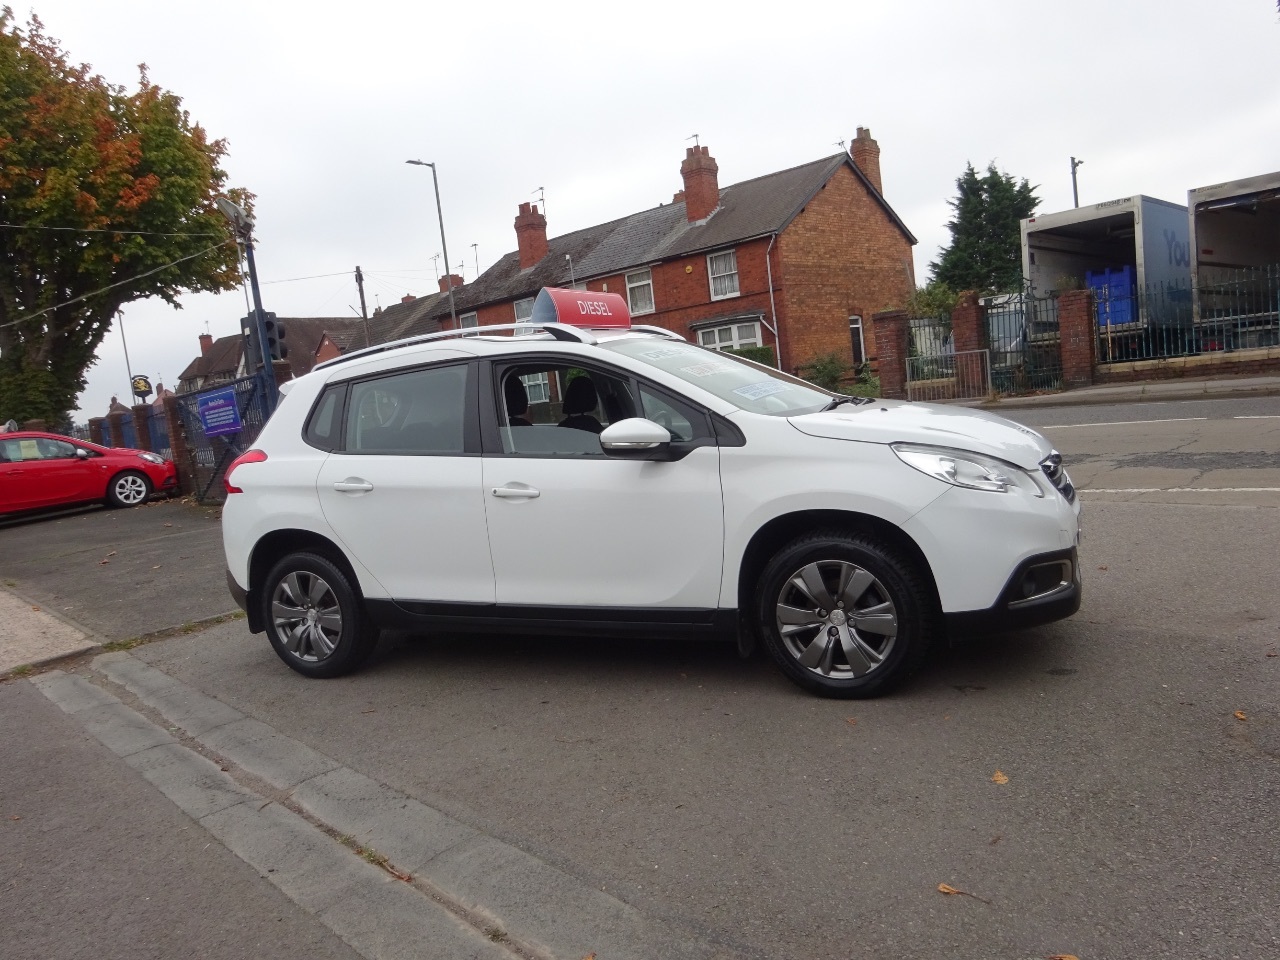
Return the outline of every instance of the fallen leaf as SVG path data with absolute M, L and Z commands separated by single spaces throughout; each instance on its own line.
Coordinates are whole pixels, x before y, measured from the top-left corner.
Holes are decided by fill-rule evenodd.
M 1109 570 L 1108 569 L 1108 565 L 1101 565 L 1096 569 L 1103 571 Z
M 853 717 L 847 717 L 846 722 L 850 725 L 857 725 L 857 718 Z
M 151 569 L 156 570 L 161 569 L 161 565 L 156 565 L 151 568 Z
M 937 888 L 938 891 L 946 895 L 956 895 L 967 896 L 989 905 L 991 902 L 975 895 L 951 886 L 945 883 L 940 883 Z
M 1001 835 L 996 835 L 989 841 L 989 845 L 995 846 L 1001 841 L 1002 837 Z
M 994 782 L 1001 785 L 1009 783 L 1009 778 L 1002 771 L 997 770 L 990 779 Z
M 376 712 L 376 709 L 369 709 L 367 710 L 362 710 L 361 713 L 364 714 L 371 714 Z
M 1246 721 L 1247 717 L 1245 713 L 1240 710 L 1236 710 L 1233 715 L 1237 720 L 1242 721 Z
M 171 527 L 174 525 L 170 522 L 166 522 L 162 525 L 164 525 L 164 527 Z
M 106 555 L 108 558 L 117 555 L 118 551 L 112 550 L 114 551 L 111 551 Z
M 21 816 L 17 815 L 11 815 L 9 819 L 12 821 L 18 821 L 22 819 Z
M 1280 656 L 1277 652 L 1273 651 L 1268 651 L 1264 656 L 1271 658 L 1275 657 Z
M 42 609 L 38 606 L 32 606 L 32 610 L 38 612 Z
M 1056 954 L 1045 959 L 1048 960 L 1080 960 L 1076 955 L 1066 954 Z
M 104 560 L 99 561 L 99 565 L 106 565 L 110 563 L 110 561 L 106 559 L 102 559 Z

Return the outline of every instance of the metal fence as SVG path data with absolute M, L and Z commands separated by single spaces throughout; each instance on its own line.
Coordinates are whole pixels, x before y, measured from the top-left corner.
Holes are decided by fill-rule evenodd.
M 991 354 L 985 349 L 955 352 L 950 317 L 917 317 L 910 319 L 908 353 L 906 361 L 906 386 L 908 400 L 929 401 L 984 398 L 991 393 Z
M 200 502 L 222 502 L 225 498 L 225 491 L 221 481 L 230 462 L 249 448 L 260 433 L 268 417 L 266 391 L 273 388 L 259 374 L 220 385 L 214 390 L 178 395 L 176 399 L 187 447 L 188 475 L 194 478 L 194 494 Z M 201 398 L 232 389 L 241 427 L 238 432 L 210 437 L 200 416 Z
M 1149 284 L 1117 296 L 1115 292 L 1102 287 L 1096 291 L 1097 361 L 1103 363 L 1173 357 L 1280 345 L 1280 264 L 1258 267 L 1236 268 L 1200 267 L 1198 291 L 1189 281 Z
M 986 308 L 986 333 L 990 351 L 992 389 L 998 394 L 1013 394 L 1062 389 L 1062 365 L 1058 305 L 1055 297 L 1032 297 L 1018 294 L 994 299 Z

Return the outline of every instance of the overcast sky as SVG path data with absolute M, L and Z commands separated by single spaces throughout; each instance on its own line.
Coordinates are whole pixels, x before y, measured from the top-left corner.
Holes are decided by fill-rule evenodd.
M 552 237 L 667 202 L 681 185 L 678 165 L 694 132 L 718 161 L 722 186 L 833 154 L 864 125 L 880 143 L 884 194 L 915 235 L 918 279 L 947 238 L 948 201 L 966 161 L 997 166 L 1038 186 L 1042 213 L 1071 207 L 1070 155 L 1086 160 L 1079 172 L 1082 205 L 1141 193 L 1184 204 L 1188 188 L 1280 170 L 1280 21 L 1274 0 L 1074 0 L 1070 2 L 913 2 L 566 3 L 244 2 L 190 3 L 173 0 L 9 0 L 21 22 L 33 9 L 70 54 L 114 82 L 132 85 L 143 61 L 155 82 L 176 92 L 211 136 L 228 138 L 230 183 L 257 193 L 258 262 L 265 308 L 285 317 L 351 315 L 358 302 L 352 271 L 358 263 L 366 273 L 369 308 L 437 289 L 432 257 L 441 250 L 429 169 L 405 165 L 409 157 L 437 162 L 450 257 L 467 279 L 515 246 L 513 216 L 543 188 Z M 156 300 L 128 305 L 123 323 L 133 370 L 174 386 L 207 327 L 216 337 L 235 332 L 246 301 L 236 292 L 187 296 L 179 312 Z M 128 390 L 119 326 L 101 345 L 77 419 L 105 413 L 112 394 Z

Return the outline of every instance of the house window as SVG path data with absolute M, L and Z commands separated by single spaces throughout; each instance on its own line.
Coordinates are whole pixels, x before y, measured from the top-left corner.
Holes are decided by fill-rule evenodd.
M 651 272 L 648 268 L 626 274 L 625 278 L 627 289 L 628 303 L 631 314 L 636 315 L 652 313 L 655 309 Z
M 470 312 L 459 315 L 459 329 L 474 328 L 478 326 L 478 317 L 476 312 Z
M 737 323 L 699 330 L 699 341 L 702 346 L 717 350 L 730 349 L 737 349 L 745 347 L 758 347 L 762 345 L 760 334 L 760 325 L 758 321 Z
M 534 302 L 534 298 L 525 298 L 514 302 L 514 310 L 515 320 L 516 324 L 528 322 L 532 315 Z M 514 331 L 514 336 L 523 336 L 532 334 L 535 331 L 531 328 L 527 330 L 520 330 Z
M 708 270 L 710 278 L 711 299 L 716 300 L 739 296 L 739 285 L 736 258 L 736 250 L 722 253 L 708 255 Z
M 853 361 L 855 365 L 861 365 L 866 359 L 864 332 L 861 315 L 853 315 L 849 319 L 850 334 L 851 338 Z

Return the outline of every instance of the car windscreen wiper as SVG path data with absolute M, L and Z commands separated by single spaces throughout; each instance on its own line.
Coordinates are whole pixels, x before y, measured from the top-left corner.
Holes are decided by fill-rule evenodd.
M 839 406 L 846 403 L 857 405 L 872 402 L 871 398 L 836 395 L 824 406 L 820 412 L 825 412 L 836 409 Z

